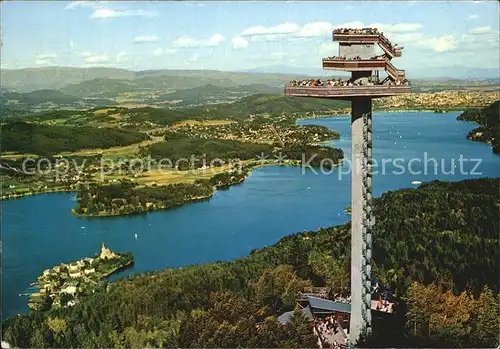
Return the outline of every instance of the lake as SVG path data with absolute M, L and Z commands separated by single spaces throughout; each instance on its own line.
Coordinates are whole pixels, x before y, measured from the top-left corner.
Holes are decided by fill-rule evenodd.
M 43 270 L 63 262 L 70 262 L 99 252 L 102 241 L 114 252 L 132 251 L 136 265 L 120 275 L 220 260 L 228 260 L 247 255 L 251 250 L 275 243 L 282 237 L 296 232 L 345 223 L 350 217 L 343 212 L 350 203 L 350 177 L 347 163 L 327 175 L 316 171 L 297 167 L 274 166 L 255 169 L 244 183 L 216 193 L 211 200 L 186 205 L 170 211 L 159 211 L 144 215 L 90 219 L 74 217 L 69 210 L 75 205 L 75 193 L 46 194 L 2 202 L 3 283 L 2 288 L 2 313 L 4 317 L 27 311 L 27 297 L 20 296 Z M 476 124 L 456 120 L 457 112 L 438 114 L 427 112 L 376 112 L 374 116 L 373 156 L 376 161 L 397 159 L 407 167 L 411 159 L 437 158 L 439 168 L 442 160 L 448 173 L 453 167 L 455 174 L 434 173 L 432 162 L 427 166 L 428 174 L 394 174 L 392 170 L 397 169 L 396 162 L 390 161 L 385 165 L 386 173 L 374 174 L 374 194 L 378 196 L 385 191 L 414 186 L 411 181 L 448 180 L 500 176 L 500 156 L 493 154 L 490 145 L 469 141 L 464 137 Z M 315 124 L 327 126 L 340 132 L 342 139 L 328 143 L 344 149 L 346 157 L 350 157 L 350 127 L 348 115 L 343 117 L 303 120 L 298 124 Z M 481 163 L 474 173 L 470 173 L 476 164 L 471 161 L 465 162 L 461 174 L 459 160 L 460 156 L 466 159 L 480 159 Z M 411 166 L 413 172 L 424 171 L 424 165 L 415 160 Z

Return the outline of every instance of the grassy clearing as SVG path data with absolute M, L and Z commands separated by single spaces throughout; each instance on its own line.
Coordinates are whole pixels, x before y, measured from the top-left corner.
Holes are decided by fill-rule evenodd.
M 163 137 L 151 137 L 152 139 L 144 141 L 139 143 L 133 144 L 127 146 L 123 146 L 113 147 L 105 149 L 87 149 L 74 152 L 64 152 L 57 155 L 69 157 L 70 156 L 91 156 L 101 154 L 105 157 L 123 157 L 137 154 L 140 146 L 147 146 L 164 140 Z
M 158 185 L 165 185 L 177 183 L 192 183 L 198 179 L 209 179 L 216 175 L 216 174 L 226 172 L 231 169 L 234 165 L 225 165 L 223 166 L 210 168 L 205 170 L 200 169 L 184 171 L 172 170 L 155 170 L 143 173 L 143 176 L 135 179 L 139 184 L 151 184 L 155 183 Z
M 187 126 L 212 126 L 225 125 L 235 123 L 235 121 L 225 120 L 198 120 L 200 121 L 194 120 L 183 120 L 172 125 L 172 128 L 175 128 Z

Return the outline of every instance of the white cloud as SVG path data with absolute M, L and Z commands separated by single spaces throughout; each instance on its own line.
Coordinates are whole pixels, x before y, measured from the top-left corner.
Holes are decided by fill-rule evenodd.
M 225 39 L 221 34 L 215 33 L 217 34 L 213 34 L 204 44 L 204 46 L 213 47 L 211 46 L 216 46 L 223 42 Z
M 199 40 L 192 38 L 188 36 L 184 36 L 180 37 L 172 42 L 172 46 L 176 48 L 186 48 L 205 47 L 209 47 L 216 46 L 223 42 L 226 39 L 221 35 L 217 33 L 206 40 Z
M 276 42 L 287 38 L 287 34 L 267 34 L 269 35 L 265 35 L 249 36 L 249 37 L 252 42 Z
M 91 55 L 85 58 L 85 62 L 88 63 L 104 63 L 109 62 L 110 58 L 107 54 L 94 54 L 96 55 Z
M 52 62 L 50 60 L 42 59 L 38 59 L 34 62 L 38 65 L 50 65 Z
M 481 27 L 477 27 L 470 30 L 469 31 L 470 34 L 476 35 L 485 34 L 491 32 L 492 30 L 490 26 L 485 26 Z
M 470 20 L 474 20 L 479 18 L 479 15 L 477 14 L 473 14 L 469 15 L 468 19 Z
M 333 25 L 331 23 L 327 22 L 311 22 L 313 23 L 308 23 L 303 26 L 299 30 L 296 35 L 299 37 L 314 37 L 331 35 L 333 29 Z
M 159 41 L 159 38 L 155 35 L 139 35 L 134 38 L 133 43 L 137 44 L 148 43 L 155 43 Z
M 334 25 L 328 22 L 321 21 L 307 23 L 301 26 L 294 23 L 287 22 L 274 26 L 264 27 L 266 26 L 256 26 L 245 29 L 240 35 L 240 37 L 248 37 L 251 42 L 274 42 L 284 40 L 288 40 L 330 36 L 334 28 L 353 28 L 376 27 L 392 34 L 397 33 L 405 33 L 414 32 L 423 26 L 417 23 L 407 23 L 385 24 L 379 23 L 368 25 L 359 21 L 348 22 Z M 415 39 L 421 39 L 423 35 L 415 35 Z M 410 36 L 404 38 L 409 41 Z
M 158 48 L 153 51 L 153 55 L 156 56 L 168 55 L 172 55 L 178 52 L 178 51 L 179 50 L 170 48 L 164 49 Z
M 49 65 L 54 64 L 54 59 L 57 58 L 57 54 L 55 53 L 38 53 L 36 56 L 36 58 L 35 63 L 38 65 Z
M 189 62 L 195 62 L 199 60 L 201 58 L 200 55 L 196 54 L 191 55 L 186 61 Z
M 92 55 L 92 53 L 88 51 L 83 51 L 80 55 L 84 57 L 88 57 Z
M 174 47 L 183 48 L 189 48 L 196 47 L 200 46 L 200 41 L 187 36 L 183 36 L 173 41 L 172 44 Z
M 457 41 L 453 35 L 446 35 L 439 37 L 433 37 L 421 40 L 417 42 L 417 46 L 425 48 L 431 49 L 437 52 L 444 52 L 453 50 L 458 46 Z
M 118 63 L 122 62 L 126 60 L 126 56 L 127 57 L 130 55 L 127 52 L 123 51 L 122 51 L 117 54 L 115 59 L 117 63 Z
M 36 55 L 36 58 L 42 60 L 50 60 L 58 57 L 56 53 L 40 53 Z
M 459 40 L 461 44 L 462 43 L 466 44 L 470 44 L 474 42 L 475 42 L 476 37 L 477 36 L 473 35 L 462 34 Z
M 243 49 L 247 47 L 248 45 L 248 40 L 242 37 L 238 36 L 231 39 L 231 42 L 233 49 L 237 50 L 238 49 Z
M 166 54 L 174 54 L 178 52 L 178 50 L 176 49 L 168 48 L 170 49 L 165 49 L 164 52 Z
M 107 8 L 99 8 L 92 13 L 91 18 L 98 19 L 120 18 L 121 17 L 153 17 L 157 16 L 157 13 L 141 10 L 142 9 L 136 10 L 115 10 Z
M 71 9 L 79 7 L 86 7 L 93 8 L 97 8 L 104 4 L 108 3 L 108 1 L 72 1 L 66 5 L 65 8 L 66 9 Z
M 385 30 L 392 33 L 402 33 L 413 32 L 418 30 L 422 28 L 422 25 L 418 23 L 398 23 L 398 24 L 382 26 L 382 30 Z
M 247 58 L 250 60 L 259 60 L 263 57 L 261 53 L 258 53 L 256 54 L 251 55 Z
M 390 39 L 392 43 L 407 44 L 412 44 L 416 42 L 420 41 L 424 39 L 424 35 L 420 33 L 404 33 L 400 34 L 392 34 L 390 35 Z
M 289 34 L 297 32 L 300 28 L 297 24 L 293 23 L 285 22 L 285 23 L 275 26 L 270 27 L 258 26 L 251 27 L 244 30 L 241 34 L 241 36 L 251 36 L 262 35 L 285 34 Z
M 319 52 L 321 56 L 329 56 L 338 55 L 339 47 L 339 46 L 338 42 L 331 42 L 327 43 L 323 43 L 319 45 Z
M 186 2 L 186 5 L 189 7 L 203 7 L 206 6 L 202 3 L 196 3 L 190 2 Z
M 289 55 L 283 52 L 275 52 L 271 54 L 270 55 L 270 59 L 276 61 L 282 60 L 283 58 L 288 56 Z

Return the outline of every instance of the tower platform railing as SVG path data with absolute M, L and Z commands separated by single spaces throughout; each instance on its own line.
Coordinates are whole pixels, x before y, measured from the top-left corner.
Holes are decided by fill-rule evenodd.
M 392 58 L 395 57 L 401 57 L 403 48 L 392 44 L 383 34 L 379 32 L 375 33 L 341 33 L 334 31 L 333 34 L 333 41 L 348 43 L 377 43 L 382 49 L 382 50 Z
M 342 59 L 335 57 L 330 57 L 328 58 L 323 58 L 322 62 L 324 70 L 352 71 L 381 70 L 385 70 L 391 77 L 393 81 L 401 81 L 405 79 L 405 71 L 397 69 L 390 61 L 389 59 L 383 57 L 371 59 Z
M 362 86 L 299 86 L 285 85 L 285 96 L 310 97 L 317 97 L 337 99 L 349 99 L 353 97 L 385 97 L 402 94 L 410 93 L 410 85 L 384 85 Z

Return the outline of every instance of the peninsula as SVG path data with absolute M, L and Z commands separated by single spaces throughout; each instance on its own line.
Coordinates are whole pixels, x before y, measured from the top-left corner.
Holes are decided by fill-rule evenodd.
M 484 108 L 469 109 L 457 117 L 457 120 L 469 121 L 478 123 L 480 126 L 474 129 L 468 133 L 467 138 L 470 140 L 491 144 L 493 153 L 500 154 L 500 100 L 498 100 Z
M 134 261 L 131 253 L 125 253 L 121 254 L 113 252 L 102 243 L 101 252 L 93 258 L 87 257 L 68 264 L 63 263 L 50 269 L 44 270 L 34 285 L 38 285 L 40 292 L 29 294 L 29 300 L 28 305 L 30 309 L 46 311 L 55 308 L 62 308 L 74 306 L 80 298 L 93 292 L 98 284 L 100 280 L 118 271 L 133 265 Z

